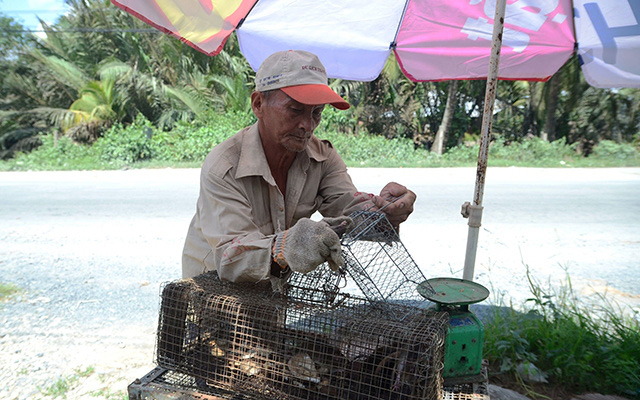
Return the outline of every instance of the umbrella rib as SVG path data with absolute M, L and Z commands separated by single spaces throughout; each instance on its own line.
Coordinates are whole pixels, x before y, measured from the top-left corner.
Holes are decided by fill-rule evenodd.
M 408 6 L 409 0 L 405 0 L 405 4 L 400 18 L 398 24 L 396 28 L 396 32 L 391 43 L 390 42 L 389 48 L 393 50 L 396 47 L 397 43 L 397 37 L 405 16 Z
M 256 5 L 259 1 L 260 0 L 256 0 L 251 7 L 247 12 L 243 18 L 241 18 L 235 28 L 235 30 L 238 30 L 243 24 L 246 19 L 250 14 Z

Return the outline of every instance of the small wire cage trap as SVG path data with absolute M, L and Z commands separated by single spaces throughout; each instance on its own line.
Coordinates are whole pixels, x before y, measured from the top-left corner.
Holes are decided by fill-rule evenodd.
M 294 273 L 290 279 L 287 294 L 293 298 L 320 303 L 329 304 L 335 301 L 337 292 L 354 292 L 370 301 L 372 306 L 386 311 L 387 317 L 402 321 L 403 315 L 397 314 L 398 310 L 388 307 L 394 303 L 416 306 L 425 304 L 425 298 L 417 292 L 417 287 L 421 282 L 426 292 L 435 293 L 430 284 L 401 241 L 398 234 L 383 212 L 357 211 L 350 215 L 354 223 L 353 229 L 344 235 L 341 242 L 345 265 L 337 271 L 332 271 L 326 264 L 305 275 Z M 357 286 L 349 288 L 349 277 Z M 311 297 L 318 294 L 321 296 Z
M 267 284 L 233 284 L 220 282 L 215 273 L 206 273 L 195 278 L 168 283 L 163 288 L 155 358 L 159 366 L 192 376 L 201 392 L 223 390 L 239 393 L 251 399 L 356 399 L 360 400 L 387 399 L 439 399 L 442 395 L 442 363 L 447 317 L 444 313 L 396 304 L 389 304 L 386 310 L 371 308 L 368 300 L 338 292 L 332 307 L 272 294 Z M 404 317 L 402 322 L 389 319 L 385 314 L 389 309 Z

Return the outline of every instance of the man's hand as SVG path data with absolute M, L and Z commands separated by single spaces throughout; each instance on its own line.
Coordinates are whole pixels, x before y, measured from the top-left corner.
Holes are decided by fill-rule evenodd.
M 370 211 L 376 211 L 381 209 L 386 215 L 391 224 L 397 229 L 400 223 L 404 222 L 413 211 L 413 206 L 417 197 L 415 193 L 409 190 L 404 186 L 395 182 L 390 182 L 382 189 L 379 196 L 374 196 L 372 200 L 375 207 Z
M 284 268 L 288 265 L 290 269 L 304 274 L 313 270 L 319 265 L 327 261 L 332 270 L 336 270 L 344 264 L 341 250 L 340 239 L 337 233 L 328 225 L 333 219 L 329 221 L 325 220 L 317 222 L 303 217 L 291 228 L 277 234 L 274 243 L 272 253 L 274 261 Z M 333 222 L 342 223 L 344 218 L 349 217 L 344 217 Z

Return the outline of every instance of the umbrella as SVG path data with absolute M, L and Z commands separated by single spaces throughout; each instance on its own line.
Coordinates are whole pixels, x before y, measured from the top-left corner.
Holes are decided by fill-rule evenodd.
M 303 49 L 317 54 L 325 66 L 329 77 L 370 82 L 379 75 L 392 50 L 405 76 L 414 81 L 429 81 L 459 79 L 487 79 L 484 113 L 473 203 L 463 204 L 463 215 L 469 218 L 469 230 L 463 278 L 472 280 L 482 208 L 489 139 L 497 79 L 547 80 L 564 64 L 577 47 L 588 83 L 601 87 L 640 87 L 640 64 L 636 62 L 640 46 L 640 0 L 454 0 L 357 0 L 341 1 L 289 0 L 110 0 L 117 6 L 155 27 L 210 55 L 219 54 L 231 32 L 236 31 L 242 53 L 255 71 L 272 52 L 290 49 Z
M 214 55 L 221 51 L 227 37 L 236 30 L 242 53 L 255 70 L 272 52 L 296 48 L 306 50 L 318 55 L 327 69 L 328 77 L 370 82 L 379 75 L 392 50 L 405 74 L 413 81 L 487 78 L 496 0 L 357 0 L 322 2 L 309 0 L 111 0 L 118 6 L 157 28 L 174 36 L 206 54 Z M 571 0 L 510 0 L 505 12 L 507 25 L 504 31 L 500 78 L 545 80 L 556 72 L 572 54 L 575 43 Z

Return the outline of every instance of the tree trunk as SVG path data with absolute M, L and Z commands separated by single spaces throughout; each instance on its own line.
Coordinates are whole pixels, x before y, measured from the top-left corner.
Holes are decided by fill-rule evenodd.
M 530 123 L 530 130 L 532 135 L 538 136 L 537 110 L 536 105 L 536 100 L 535 95 L 538 82 L 530 82 L 529 89 L 529 99 L 530 105 L 529 103 Z
M 456 102 L 456 95 L 458 84 L 457 80 L 450 81 L 445 110 L 441 123 L 435 136 L 434 142 L 431 148 L 431 151 L 441 155 L 443 154 L 445 140 L 448 134 L 453 118 Z
M 557 107 L 558 93 L 560 85 L 560 80 L 557 75 L 553 75 L 548 82 L 550 86 L 548 91 L 546 100 L 545 121 L 543 132 L 543 139 L 552 142 L 556 139 L 556 121 L 555 114 Z

